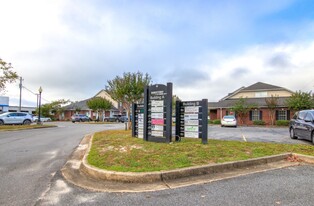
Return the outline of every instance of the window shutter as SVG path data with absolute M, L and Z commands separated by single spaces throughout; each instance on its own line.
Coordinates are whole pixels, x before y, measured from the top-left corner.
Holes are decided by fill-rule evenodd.
M 249 114 L 249 120 L 252 121 L 252 111 L 250 111 Z
M 263 118 L 262 119 L 263 113 L 261 109 L 259 115 L 259 120 L 262 120 Z
M 279 113 L 277 109 L 276 112 L 276 116 L 275 120 L 278 120 L 279 118 Z
M 290 120 L 290 110 L 287 110 L 287 120 Z

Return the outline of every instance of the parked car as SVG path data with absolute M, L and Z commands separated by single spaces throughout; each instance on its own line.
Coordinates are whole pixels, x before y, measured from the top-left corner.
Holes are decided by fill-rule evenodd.
M 30 113 L 18 112 L 6 112 L 0 115 L 0 125 L 9 124 L 19 124 L 30 125 L 33 121 L 32 115 L 28 114 Z
M 228 126 L 237 127 L 237 121 L 235 117 L 236 116 L 231 115 L 228 115 L 224 116 L 221 120 L 221 127 Z
M 300 111 L 295 113 L 293 117 L 290 121 L 289 126 L 290 137 L 293 139 L 297 139 L 298 138 L 307 140 L 312 141 L 313 145 L 314 143 L 314 110 L 302 110 Z
M 104 121 L 107 122 L 119 122 L 119 117 L 114 117 L 116 116 L 112 117 L 104 117 Z
M 73 123 L 78 122 L 83 122 L 90 121 L 90 119 L 87 115 L 81 114 L 74 114 L 76 115 L 72 115 L 71 120 Z
M 41 122 L 47 122 L 52 121 L 50 117 L 45 117 L 41 116 L 40 119 Z M 36 122 L 38 121 L 38 116 L 33 116 L 33 121 Z
M 128 122 L 128 117 L 126 116 L 122 116 L 118 118 L 119 122 L 125 123 L 123 122 Z

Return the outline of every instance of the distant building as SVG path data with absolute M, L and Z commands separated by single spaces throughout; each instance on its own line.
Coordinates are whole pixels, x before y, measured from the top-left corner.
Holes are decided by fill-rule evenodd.
M 0 96 L 0 113 L 7 112 L 9 109 L 9 97 L 4 96 Z
M 271 124 L 269 112 L 265 99 L 268 97 L 274 96 L 278 96 L 278 106 L 276 110 L 276 115 L 275 120 L 289 120 L 292 112 L 286 107 L 285 102 L 293 93 L 293 92 L 285 88 L 260 82 L 254 84 L 247 87 L 242 87 L 231 93 L 226 96 L 217 102 L 209 102 L 209 113 L 210 119 L 221 119 L 225 115 L 232 114 L 234 115 L 231 109 L 235 104 L 241 97 L 246 99 L 247 103 L 256 105 L 256 108 L 252 109 L 249 113 L 248 117 L 243 121 L 247 124 L 253 124 L 253 121 L 258 120 L 262 120 L 267 124 Z
M 19 106 L 10 106 L 9 103 L 9 97 L 5 96 L 0 96 L 0 113 L 7 112 L 18 112 L 19 110 Z M 36 110 L 36 107 L 29 107 L 21 106 L 21 112 L 26 112 L 30 114 L 35 114 Z
M 87 106 L 87 101 L 93 98 L 93 97 L 88 99 L 76 102 L 73 103 L 64 107 L 64 112 L 62 113 L 57 117 L 56 118 L 60 120 L 70 120 L 72 115 L 77 114 L 84 114 L 93 119 L 97 119 L 101 118 L 97 116 L 97 112 L 94 111 Z M 104 90 L 100 90 L 94 97 L 101 97 L 108 100 L 112 103 L 112 107 L 109 111 L 105 111 L 104 117 L 112 117 L 126 115 L 126 113 L 122 107 L 117 101 L 113 100 L 109 94 Z

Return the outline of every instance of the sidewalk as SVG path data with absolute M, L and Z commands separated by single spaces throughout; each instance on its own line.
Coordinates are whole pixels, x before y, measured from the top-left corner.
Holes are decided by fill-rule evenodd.
M 203 184 L 211 182 L 240 176 L 259 172 L 304 164 L 314 163 L 314 157 L 290 153 L 242 161 L 224 163 L 220 164 L 213 164 L 167 171 L 138 173 L 132 172 L 118 172 L 102 170 L 94 167 L 88 164 L 86 158 L 89 150 L 91 139 L 91 135 L 86 135 L 61 170 L 65 179 L 73 184 L 83 188 L 95 191 L 112 192 L 141 192 L 161 190 L 177 188 L 198 184 Z

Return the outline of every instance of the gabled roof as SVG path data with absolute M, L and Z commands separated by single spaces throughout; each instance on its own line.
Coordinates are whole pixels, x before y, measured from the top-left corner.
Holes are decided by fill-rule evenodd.
M 286 90 L 285 88 L 269 84 L 267 84 L 262 82 L 258 82 L 254 84 L 247 87 L 242 90 L 243 91 L 253 91 L 268 90 Z
M 247 87 L 242 87 L 231 93 L 230 93 L 226 96 L 220 100 L 218 101 L 222 101 L 227 99 L 239 93 L 244 92 L 249 92 L 256 91 L 254 92 L 263 91 L 273 91 L 284 90 L 293 93 L 293 92 L 285 88 L 269 84 L 261 82 L 257 82 L 257 83 L 251 85 Z

